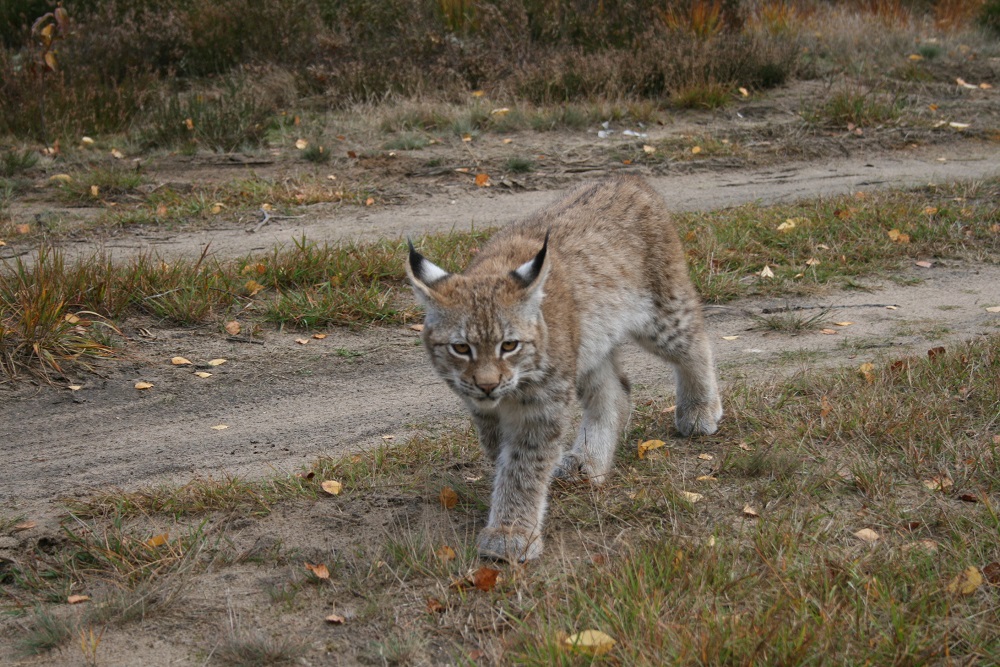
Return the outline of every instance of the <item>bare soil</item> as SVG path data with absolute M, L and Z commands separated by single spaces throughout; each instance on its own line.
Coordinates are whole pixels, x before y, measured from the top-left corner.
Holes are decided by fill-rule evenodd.
M 375 448 L 391 435 L 400 441 L 412 432 L 467 422 L 459 403 L 432 373 L 415 332 L 406 327 L 331 329 L 327 338 L 299 345 L 300 332 L 265 330 L 258 344 L 229 342 L 213 330 L 173 328 L 138 318 L 123 324 L 130 343 L 118 359 L 67 379 L 83 389 L 8 383 L 0 386 L 0 513 L 37 521 L 38 527 L 0 537 L 0 558 L 17 560 L 46 540 L 58 539 L 64 499 L 108 487 L 129 489 L 235 475 L 253 478 L 301 470 L 317 457 Z M 499 138 L 485 138 L 471 148 L 484 154 L 471 163 L 461 156 L 462 146 L 441 149 L 447 169 L 432 173 L 398 166 L 419 161 L 411 156 L 385 156 L 370 166 L 385 203 L 369 207 L 319 205 L 306 209 L 304 219 L 271 221 L 257 233 L 248 233 L 258 220 L 227 219 L 198 230 L 144 229 L 61 237 L 62 246 L 85 255 L 101 247 L 123 255 L 153 249 L 166 256 L 197 256 L 207 244 L 220 256 L 241 255 L 303 236 L 317 241 L 401 236 L 505 224 L 546 204 L 575 182 L 626 166 L 592 131 L 516 136 L 523 153 L 552 156 L 558 166 L 521 176 L 497 176 L 492 188 L 477 188 L 456 168 L 481 162 L 498 164 L 506 149 Z M 927 349 L 998 331 L 1000 316 L 984 309 L 1000 301 L 1000 266 L 958 260 L 937 262 L 930 270 L 914 266 L 893 279 L 870 280 L 869 291 L 833 291 L 783 302 L 744 301 L 708 310 L 722 381 L 792 372 L 807 365 L 859 365 L 883 355 L 924 354 Z M 800 137 L 798 150 L 736 159 L 637 165 L 676 210 L 709 210 L 750 201 L 777 202 L 869 189 L 986 178 L 1000 174 L 1000 152 L 995 141 L 952 133 L 917 142 L 895 136 L 863 137 L 841 131 L 832 136 Z M 288 575 L 282 567 L 243 564 L 203 574 L 180 615 L 108 632 L 101 647 L 101 664 L 200 664 L 210 657 L 214 639 L 234 609 L 241 623 L 306 635 L 315 643 L 307 664 L 354 664 L 354 658 L 327 652 L 352 645 L 349 628 L 320 627 L 290 613 L 277 619 L 263 601 L 261 587 Z M 319 503 L 283 507 L 263 520 L 228 519 L 232 541 L 247 552 L 279 542 L 301 555 L 331 553 L 382 537 L 393 526 L 423 523 L 429 505 L 381 496 L 335 508 Z M 231 178 L 233 172 L 288 173 L 316 168 L 278 155 L 250 165 L 216 157 L 150 159 L 145 167 L 153 183 Z M 825 329 L 795 335 L 758 329 L 763 307 L 830 306 Z M 624 359 L 640 400 L 672 395 L 672 373 L 656 359 L 630 348 Z M 649 129 L 649 143 L 670 135 L 712 134 L 744 123 L 731 112 L 683 116 L 673 125 Z M 0 663 L 14 664 L 9 641 L 23 631 L 15 620 L 0 621 Z M 200 366 L 212 359 L 227 359 L 204 379 L 168 361 L 177 354 Z M 67 649 L 16 664 L 82 664 L 80 655 Z M 791 111 L 773 100 L 757 103 L 770 128 Z M 15 215 L 28 215 L 53 205 L 41 196 L 16 204 Z M 466 540 L 474 526 L 459 523 L 448 528 Z M 338 604 L 319 596 L 314 603 L 331 610 Z M 151 390 L 135 390 L 137 380 L 153 384 Z M 11 244 L 8 254 L 22 252 L 26 246 Z

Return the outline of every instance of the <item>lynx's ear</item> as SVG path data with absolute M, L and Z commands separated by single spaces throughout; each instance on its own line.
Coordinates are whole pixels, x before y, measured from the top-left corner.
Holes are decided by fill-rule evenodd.
M 450 274 L 428 260 L 415 250 L 412 242 L 408 238 L 409 256 L 406 265 L 406 273 L 411 282 L 417 299 L 425 306 L 431 305 L 435 300 L 433 289 L 433 284 Z
M 545 261 L 547 253 L 547 247 L 549 239 L 549 233 L 547 232 L 542 248 L 533 259 L 523 264 L 510 274 L 522 284 L 527 293 L 526 304 L 529 308 L 536 309 L 540 306 L 544 293 L 544 286 L 549 274 L 550 264 Z

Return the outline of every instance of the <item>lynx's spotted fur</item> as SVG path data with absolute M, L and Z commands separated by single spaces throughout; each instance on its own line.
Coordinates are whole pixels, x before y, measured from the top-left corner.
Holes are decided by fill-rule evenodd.
M 618 348 L 629 337 L 676 368 L 676 427 L 683 436 L 715 433 L 722 414 L 711 348 L 705 334 L 700 302 L 689 279 L 679 238 L 661 197 L 638 177 L 617 177 L 579 188 L 562 201 L 497 233 L 461 274 L 449 274 L 411 248 L 407 270 L 417 298 L 427 308 L 423 339 L 436 371 L 467 405 L 478 431 L 481 447 L 495 465 L 491 510 L 477 547 L 483 556 L 515 561 L 537 558 L 543 549 L 541 535 L 551 477 L 582 478 L 599 485 L 610 474 L 614 451 L 629 414 L 629 383 L 618 363 Z M 583 406 L 583 421 L 571 449 L 562 451 L 574 393 Z

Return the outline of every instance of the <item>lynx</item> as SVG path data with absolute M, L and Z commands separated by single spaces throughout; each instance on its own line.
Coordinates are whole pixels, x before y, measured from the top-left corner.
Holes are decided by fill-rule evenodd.
M 481 448 L 495 466 L 489 521 L 476 542 L 481 557 L 520 562 L 538 557 L 543 550 L 542 529 L 552 477 L 602 484 L 610 473 L 615 448 L 630 413 L 629 382 L 619 365 L 619 347 L 629 337 L 676 368 L 676 429 L 684 436 L 712 434 L 722 416 L 711 347 L 706 337 L 700 303 L 687 272 L 681 245 L 662 198 L 642 179 L 626 175 L 583 186 L 559 202 L 498 232 L 474 257 L 464 273 L 451 274 L 426 259 L 410 243 L 407 270 L 415 295 L 426 311 L 423 340 L 435 370 L 466 405 L 477 429 Z M 563 452 L 562 439 L 569 425 L 574 391 L 583 408 L 582 422 L 572 447 Z

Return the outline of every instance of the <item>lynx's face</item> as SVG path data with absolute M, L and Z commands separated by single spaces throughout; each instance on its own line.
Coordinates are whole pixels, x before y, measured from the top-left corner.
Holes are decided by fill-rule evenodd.
M 535 259 L 504 274 L 467 276 L 447 273 L 412 250 L 408 271 L 415 293 L 427 310 L 423 338 L 435 369 L 458 395 L 482 409 L 494 408 L 503 398 L 516 395 L 519 385 L 539 374 L 545 337 L 545 327 L 540 308 L 543 292 L 545 247 Z

